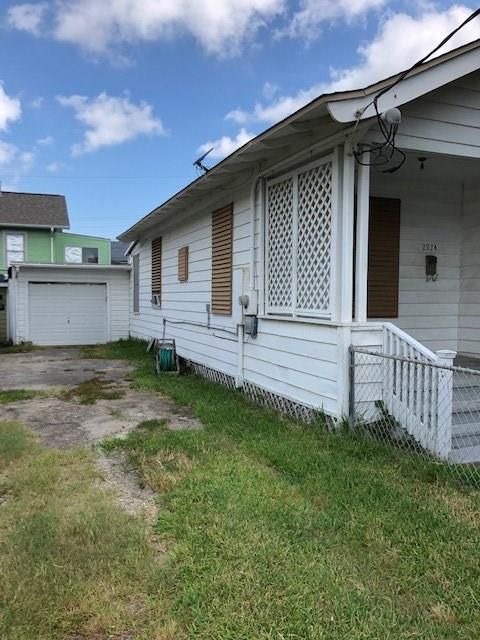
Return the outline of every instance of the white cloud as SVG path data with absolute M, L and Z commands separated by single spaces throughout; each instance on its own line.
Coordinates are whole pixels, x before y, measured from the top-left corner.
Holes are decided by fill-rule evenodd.
M 21 105 L 20 100 L 16 97 L 12 97 L 8 96 L 4 89 L 2 84 L 0 82 L 0 131 L 6 130 L 9 123 L 20 119 L 21 115 Z
M 237 109 L 227 114 L 226 118 L 242 123 L 258 121 L 271 124 L 284 118 L 297 110 L 321 94 L 360 88 L 407 68 L 430 51 L 471 13 L 471 8 L 462 5 L 455 5 L 443 11 L 428 8 L 417 17 L 402 13 L 390 15 L 382 22 L 376 35 L 370 42 L 361 45 L 358 50 L 360 60 L 358 64 L 342 69 L 331 68 L 329 81 L 317 83 L 292 95 L 284 95 L 266 103 L 257 103 L 251 111 Z M 480 37 L 480 23 L 478 19 L 471 22 L 454 37 L 437 55 Z M 408 37 L 399 37 L 399 34 L 408 34 Z
M 279 90 L 279 86 L 276 84 L 266 81 L 262 89 L 262 94 L 264 98 L 268 100 L 272 100 Z
M 310 40 L 317 36 L 321 27 L 325 23 L 329 23 L 341 20 L 348 23 L 372 10 L 381 8 L 391 0 L 301 0 L 300 5 L 300 10 L 294 14 L 290 23 L 285 30 L 279 30 L 279 35 L 287 35 L 291 37 L 299 37 Z
M 38 145 L 44 146 L 48 146 L 54 143 L 54 138 L 51 136 L 46 136 L 46 137 L 38 139 L 37 142 Z
M 455 5 L 443 11 L 428 10 L 416 17 L 404 13 L 393 15 L 383 22 L 378 32 L 372 41 L 359 47 L 358 51 L 361 59 L 360 64 L 346 69 L 332 70 L 332 81 L 325 87 L 329 91 L 337 91 L 364 86 L 393 74 L 410 66 L 429 52 L 450 32 L 466 19 L 472 10 L 469 6 Z M 478 18 L 466 26 L 439 51 L 438 55 L 480 37 L 480 22 Z M 399 34 L 407 34 L 408 37 L 399 37 Z
M 35 98 L 31 101 L 31 107 L 35 109 L 39 109 L 43 106 L 44 102 L 44 98 L 40 96 Z
M 4 167 L 10 164 L 14 159 L 17 153 L 18 149 L 14 145 L 0 140 L 0 166 Z
M 58 102 L 63 106 L 73 108 L 76 119 L 86 127 L 83 142 L 72 147 L 73 156 L 94 151 L 102 147 L 116 145 L 133 139 L 142 134 L 151 134 L 164 135 L 165 133 L 161 120 L 154 116 L 152 106 L 144 101 L 138 104 L 132 103 L 127 96 L 121 97 L 110 96 L 105 93 L 102 93 L 95 98 L 88 98 L 84 96 L 74 95 L 68 97 L 62 96 L 57 97 Z
M 253 119 L 250 113 L 246 111 L 240 109 L 236 109 L 229 112 L 225 117 L 226 120 L 230 120 L 240 125 L 246 124 L 248 121 Z
M 53 173 L 57 172 L 60 168 L 61 165 L 57 162 L 53 162 L 47 165 L 47 170 L 52 173 Z
M 9 8 L 7 12 L 7 24 L 18 30 L 25 31 L 37 36 L 40 35 L 40 29 L 47 7 L 46 3 L 39 3 L 37 4 L 29 3 L 16 5 Z
M 253 36 L 261 26 L 268 23 L 285 10 L 286 0 L 110 0 L 106 3 L 95 0 L 65 0 L 56 3 L 53 32 L 56 39 L 78 45 L 92 54 L 104 54 L 124 43 L 168 39 L 178 35 L 191 34 L 207 52 L 221 56 L 237 53 L 245 41 Z
M 209 154 L 208 158 L 219 160 L 229 155 L 252 139 L 256 135 L 242 128 L 234 138 L 228 136 L 224 136 L 216 140 L 207 142 L 198 148 L 198 152 L 203 154 L 211 148 L 213 147 L 213 151 Z
M 20 150 L 16 145 L 0 140 L 0 168 L 3 175 L 8 175 L 9 179 L 9 186 L 3 185 L 2 188 L 6 190 L 14 190 L 18 185 L 20 180 L 31 168 L 35 160 L 35 156 L 33 152 Z

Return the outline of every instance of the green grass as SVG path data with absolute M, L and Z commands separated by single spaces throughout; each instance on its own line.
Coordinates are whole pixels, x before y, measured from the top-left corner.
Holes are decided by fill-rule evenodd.
M 80 404 L 95 404 L 95 401 L 105 399 L 110 400 L 121 399 L 124 395 L 124 391 L 117 388 L 113 388 L 111 382 L 98 377 L 96 377 L 83 381 L 74 387 L 60 391 L 60 398 L 66 401 L 74 401 Z
M 87 450 L 65 451 L 48 450 L 39 446 L 22 426 L 14 423 L 0 422 L 0 637 L 4 640 L 101 640 L 105 639 L 171 640 L 181 637 L 176 626 L 165 617 L 166 594 L 163 585 L 161 559 L 150 543 L 142 521 L 128 515 L 119 508 L 112 497 L 100 489 L 92 452 Z
M 480 493 L 457 486 L 443 473 L 443 467 L 368 442 L 328 433 L 316 428 L 300 425 L 250 405 L 239 393 L 231 392 L 193 376 L 154 376 L 151 356 L 144 353 L 145 345 L 131 341 L 96 350 L 99 357 L 123 357 L 137 364 L 132 383 L 135 387 L 166 393 L 182 405 L 189 405 L 205 427 L 199 431 L 168 431 L 163 424 L 142 425 L 125 439 L 105 442 L 105 449 L 121 448 L 160 494 L 161 506 L 156 531 L 171 542 L 171 552 L 162 577 L 170 596 L 170 615 L 191 639 L 366 640 L 380 639 L 465 640 L 480 636 L 480 610 L 478 598 L 480 579 Z
M 8 404 L 19 401 L 28 400 L 40 395 L 43 395 L 43 393 L 38 391 L 18 389 L 14 389 L 12 390 L 0 390 L 0 405 Z
M 0 355 L 4 354 L 17 353 L 27 353 L 36 350 L 40 348 L 30 343 L 22 343 L 24 344 L 12 345 L 0 345 Z

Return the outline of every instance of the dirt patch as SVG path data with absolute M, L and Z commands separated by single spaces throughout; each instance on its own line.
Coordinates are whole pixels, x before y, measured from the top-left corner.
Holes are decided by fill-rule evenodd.
M 143 392 L 130 389 L 127 384 L 117 385 L 112 389 L 122 390 L 123 397 L 116 399 L 101 399 L 92 404 L 83 404 L 62 399 L 54 395 L 35 398 L 31 400 L 15 402 L 0 406 L 0 420 L 23 422 L 38 434 L 43 444 L 53 447 L 62 448 L 96 444 L 105 438 L 128 432 L 141 422 L 154 419 L 165 420 L 166 428 L 173 429 L 198 429 L 202 425 L 186 411 L 179 409 L 174 403 L 157 393 Z
M 126 378 L 131 371 L 129 364 L 119 361 L 80 359 L 78 349 L 49 349 L 25 354 L 12 354 L 0 357 L 0 384 L 3 389 L 42 390 L 42 394 L 30 397 L 28 392 L 7 392 L 13 401 L 18 393 L 19 399 L 0 406 L 0 420 L 23 422 L 38 435 L 42 444 L 55 448 L 66 448 L 96 445 L 105 438 L 125 434 L 141 423 L 147 421 L 162 421 L 166 429 L 199 429 L 202 425 L 189 412 L 158 393 L 138 391 L 130 388 Z M 120 454 L 115 453 L 107 457 L 97 447 L 99 471 L 107 489 L 111 489 L 117 497 L 120 505 L 129 513 L 142 515 L 148 523 L 153 524 L 157 512 L 152 489 L 141 485 L 137 474 Z M 160 550 L 164 550 L 162 541 L 151 540 Z
M 99 375 L 114 382 L 121 382 L 132 369 L 129 364 L 118 360 L 89 359 L 80 357 L 81 351 L 77 348 L 50 348 L 48 349 L 41 349 L 27 353 L 3 354 L 0 358 L 0 386 L 1 390 L 14 389 L 48 390 L 53 388 L 77 385 Z
M 101 476 L 102 480 L 107 488 L 111 490 L 117 497 L 118 501 L 124 510 L 133 515 L 142 515 L 148 523 L 153 524 L 155 520 L 157 509 L 154 498 L 154 493 L 149 486 L 141 486 L 137 472 L 133 468 L 129 467 L 126 457 L 120 452 L 111 453 L 107 456 L 98 450 L 97 463 Z
M 98 376 L 93 378 L 86 380 L 75 386 L 62 391 L 60 396 L 63 400 L 72 401 L 76 401 L 81 404 L 95 404 L 97 400 L 103 399 L 110 400 L 115 400 L 124 396 L 125 391 L 118 386 L 112 385 L 111 381 Z

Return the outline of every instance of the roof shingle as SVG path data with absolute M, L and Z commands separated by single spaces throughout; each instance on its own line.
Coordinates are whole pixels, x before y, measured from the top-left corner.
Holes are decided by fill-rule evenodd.
M 14 192 L 0 192 L 0 226 L 11 225 L 56 227 L 69 228 L 69 221 L 66 202 L 64 195 L 37 194 Z

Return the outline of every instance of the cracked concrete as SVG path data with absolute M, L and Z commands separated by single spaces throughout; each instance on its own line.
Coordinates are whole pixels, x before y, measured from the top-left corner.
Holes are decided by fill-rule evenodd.
M 201 423 L 191 415 L 188 409 L 179 407 L 172 401 L 158 393 L 131 389 L 126 378 L 133 368 L 129 364 L 119 360 L 92 359 L 82 358 L 80 348 L 61 348 L 57 349 L 44 349 L 27 353 L 0 355 L 0 389 L 26 389 L 42 391 L 46 393 L 32 399 L 0 405 L 0 420 L 24 422 L 37 435 L 44 445 L 56 448 L 96 445 L 105 438 L 126 434 L 141 422 L 154 419 L 165 421 L 166 427 L 173 430 L 201 428 Z M 150 511 L 154 494 L 140 486 L 131 470 L 127 470 L 118 456 L 107 457 L 99 452 L 98 464 L 103 479 L 108 487 L 115 488 L 120 504 L 129 512 Z M 93 378 L 100 378 L 108 381 L 114 390 L 121 390 L 123 397 L 116 399 L 101 399 L 90 405 L 61 399 L 58 395 L 62 389 L 68 389 Z

